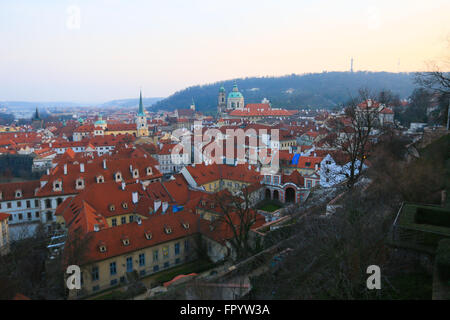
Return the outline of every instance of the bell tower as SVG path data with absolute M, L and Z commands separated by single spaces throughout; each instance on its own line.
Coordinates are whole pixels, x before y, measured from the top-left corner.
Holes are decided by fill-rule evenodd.
M 219 89 L 217 113 L 217 114 L 219 118 L 224 111 L 225 111 L 226 107 L 226 94 L 225 89 L 222 85 L 220 89 Z

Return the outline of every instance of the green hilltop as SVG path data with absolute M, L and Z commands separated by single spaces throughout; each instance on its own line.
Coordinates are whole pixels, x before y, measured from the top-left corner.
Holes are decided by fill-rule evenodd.
M 414 73 L 362 72 L 332 72 L 314 73 L 299 75 L 294 74 L 278 77 L 256 77 L 235 79 L 208 84 L 189 87 L 159 101 L 152 106 L 153 110 L 163 109 L 170 110 L 188 108 L 194 98 L 197 110 L 205 112 L 215 112 L 217 105 L 217 97 L 220 87 L 224 86 L 228 94 L 231 90 L 234 83 L 236 82 L 240 91 L 245 96 L 245 103 L 259 103 L 264 98 L 270 99 L 273 107 L 293 108 L 304 107 L 316 108 L 320 107 L 331 108 L 347 102 L 351 95 L 356 95 L 358 90 L 363 87 L 377 91 L 387 89 L 403 98 L 408 97 L 414 88 Z

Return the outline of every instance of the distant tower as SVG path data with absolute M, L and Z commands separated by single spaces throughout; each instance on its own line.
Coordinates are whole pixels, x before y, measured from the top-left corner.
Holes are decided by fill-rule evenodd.
M 32 118 L 32 123 L 31 125 L 33 129 L 39 129 L 43 128 L 43 119 L 41 119 L 40 114 L 37 106 L 34 114 Z
M 137 137 L 149 136 L 147 120 L 143 105 L 142 98 L 142 91 L 140 91 L 139 109 L 137 114 L 136 117 Z
M 191 110 L 195 111 L 196 109 L 193 97 L 192 100 L 190 107 Z
M 351 63 L 350 72 L 353 73 L 353 56 L 351 59 Z
M 220 90 L 219 88 L 218 103 L 218 108 L 217 106 L 218 116 L 219 116 L 225 111 L 226 107 L 226 92 L 223 86 L 221 86 Z

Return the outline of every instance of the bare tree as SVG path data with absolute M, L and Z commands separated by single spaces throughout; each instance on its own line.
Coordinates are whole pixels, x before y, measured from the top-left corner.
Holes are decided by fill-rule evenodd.
M 358 98 L 352 98 L 345 110 L 344 116 L 331 119 L 329 123 L 332 129 L 332 134 L 328 136 L 325 140 L 328 144 L 344 154 L 348 160 L 348 164 L 342 167 L 341 175 L 345 176 L 348 188 L 352 188 L 361 175 L 364 167 L 364 164 L 370 151 L 370 147 L 373 142 L 375 137 L 381 129 L 379 118 L 379 110 L 376 106 L 372 105 L 373 101 L 368 90 L 360 89 Z M 361 101 L 365 103 L 360 105 Z
M 443 72 L 435 63 L 430 66 L 431 71 L 425 72 L 416 73 L 415 82 L 422 87 L 432 90 L 434 92 L 439 93 L 442 99 L 445 103 L 440 103 L 440 117 L 446 125 L 448 131 L 450 128 L 450 104 L 449 100 L 450 94 L 450 72 Z M 450 57 L 443 61 L 445 65 L 450 66 Z M 449 47 L 450 45 L 450 39 L 449 41 Z
M 243 188 L 240 193 L 234 195 L 227 191 L 216 193 L 214 196 L 214 202 L 218 207 L 217 214 L 219 218 L 214 221 L 214 224 L 219 227 L 223 226 L 231 231 L 232 235 L 230 239 L 227 239 L 235 251 L 237 260 L 240 260 L 248 256 L 252 251 L 251 240 L 249 236 L 251 228 L 256 222 L 257 215 L 256 211 L 250 208 L 250 202 L 248 188 Z

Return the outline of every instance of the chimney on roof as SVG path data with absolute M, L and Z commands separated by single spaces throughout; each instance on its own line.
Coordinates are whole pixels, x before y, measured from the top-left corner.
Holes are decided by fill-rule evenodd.
M 139 216 L 137 219 L 137 224 L 140 225 L 142 224 L 142 220 Z
M 107 169 L 106 160 L 105 158 L 103 161 L 103 169 L 107 170 L 105 169 Z
M 123 181 L 121 185 L 122 190 L 125 190 L 126 186 L 125 182 Z
M 94 226 L 94 231 L 97 232 L 100 230 L 99 226 L 100 225 L 96 224 Z
M 67 164 L 64 164 L 64 175 L 67 175 L 68 171 L 67 166 Z
M 80 172 L 83 173 L 85 172 L 85 168 L 83 163 L 80 163 Z
M 133 168 L 131 164 L 130 164 L 129 168 L 131 173 L 133 172 Z
M 132 195 L 132 201 L 134 204 L 138 203 L 138 192 L 133 192 Z

